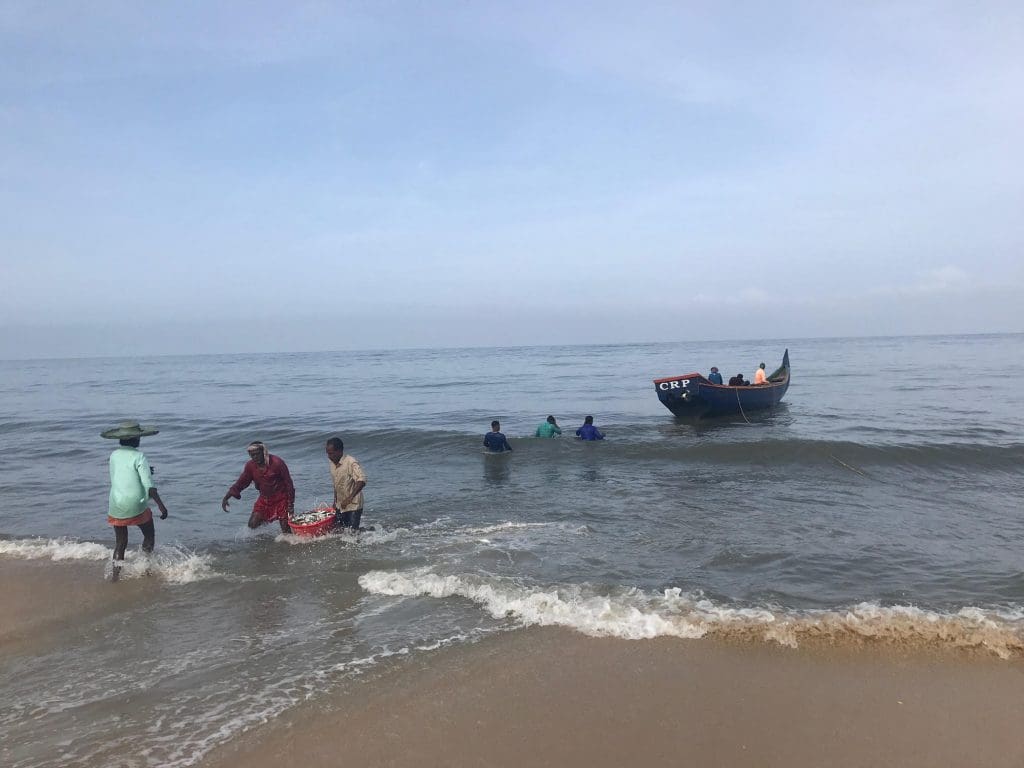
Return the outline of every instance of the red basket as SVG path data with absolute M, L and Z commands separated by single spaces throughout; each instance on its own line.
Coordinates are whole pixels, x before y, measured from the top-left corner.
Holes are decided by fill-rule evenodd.
M 331 508 L 318 508 L 310 511 L 317 512 L 331 511 L 332 515 L 325 517 L 322 521 L 306 524 L 299 524 L 291 520 L 289 522 L 293 534 L 300 536 L 320 536 L 325 535 L 330 532 L 335 523 L 335 517 Z

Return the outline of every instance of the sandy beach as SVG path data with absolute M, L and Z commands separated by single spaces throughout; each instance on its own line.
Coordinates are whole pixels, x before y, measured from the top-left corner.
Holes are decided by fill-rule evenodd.
M 211 755 L 203 764 L 222 768 L 355 765 L 392 766 L 593 766 L 656 765 L 809 767 L 814 766 L 1021 766 L 1024 761 L 1020 724 L 1024 719 L 1024 668 L 1020 662 L 973 657 L 954 652 L 907 652 L 890 648 L 796 650 L 766 645 L 727 644 L 712 640 L 629 641 L 591 638 L 563 630 L 533 629 L 488 640 L 473 648 L 440 651 L 415 669 L 406 669 L 374 683 L 371 695 L 331 701 L 338 711 L 321 713 L 309 705 Z
M 28 645 L 35 647 L 52 639 L 67 625 L 94 611 L 105 612 L 115 609 L 118 601 L 131 599 L 146 586 L 142 583 L 125 583 L 116 594 L 103 579 L 103 563 L 56 563 L 45 560 L 0 560 L 0 582 L 5 586 L 0 592 L 0 653 L 17 651 Z
M 628 765 L 785 766 L 1019 767 L 1024 763 L 1024 662 L 1018 654 L 1004 660 L 982 651 L 873 643 L 847 647 L 821 644 L 792 649 L 761 640 L 661 639 L 636 641 L 590 637 L 568 630 L 537 627 L 495 634 L 477 643 L 399 657 L 385 668 L 340 680 L 336 686 L 241 731 L 198 761 L 214 768 L 357 765 L 374 766 L 616 766 Z M 0 635 L 0 661 L 11 669 L 46 658 L 75 627 L 124 622 L 123 607 L 158 586 L 149 578 L 114 585 L 100 580 L 98 563 L 1 562 L 3 631 Z M 1 752 L 15 758 L 31 749 L 29 744 L 7 743 Z M 103 766 L 122 748 L 111 741 L 105 758 L 75 764 Z M 119 706 L 116 698 L 93 716 L 107 716 Z M 167 685 L 191 685 L 171 672 Z

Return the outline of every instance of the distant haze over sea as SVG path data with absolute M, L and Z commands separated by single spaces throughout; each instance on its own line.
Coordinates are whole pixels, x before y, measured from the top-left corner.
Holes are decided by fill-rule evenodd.
M 805 339 L 1012 333 L 1023 331 L 1016 309 L 1024 299 L 1007 292 L 974 302 L 934 305 L 929 302 L 879 302 L 877 306 L 859 309 L 836 304 L 827 314 L 805 303 L 757 302 L 748 308 L 732 302 L 711 306 L 682 297 L 673 307 L 640 306 L 631 308 L 589 307 L 575 311 L 524 307 L 512 299 L 472 310 L 440 310 L 433 312 L 404 308 L 385 313 L 378 311 L 358 312 L 341 305 L 334 314 L 324 310 L 284 318 L 255 301 L 250 308 L 241 307 L 230 317 L 218 316 L 208 320 L 190 319 L 184 315 L 162 320 L 143 310 L 118 318 L 86 319 L 72 325 L 63 317 L 50 322 L 0 325 L 0 359 L 35 359 L 75 357 L 340 351 L 345 350 L 617 344 L 661 342 L 705 342 L 768 339 Z

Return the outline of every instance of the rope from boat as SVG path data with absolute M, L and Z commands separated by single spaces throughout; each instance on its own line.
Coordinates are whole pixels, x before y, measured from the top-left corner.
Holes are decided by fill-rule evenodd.
M 746 422 L 747 424 L 751 424 L 750 420 L 746 416 L 739 396 L 739 392 L 737 387 L 734 391 L 736 395 L 737 401 L 741 414 Z
M 842 466 L 864 477 L 869 477 L 866 473 L 846 463 L 839 459 L 834 455 L 830 455 L 831 459 Z

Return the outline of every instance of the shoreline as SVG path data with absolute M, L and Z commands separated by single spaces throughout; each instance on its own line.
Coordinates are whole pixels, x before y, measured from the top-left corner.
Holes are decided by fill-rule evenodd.
M 343 680 L 321 693 L 231 737 L 208 751 L 197 751 L 194 764 L 219 768 L 327 768 L 343 761 L 369 766 L 559 766 L 686 765 L 796 768 L 892 765 L 910 768 L 979 765 L 995 768 L 1024 766 L 1024 742 L 1019 733 L 1024 717 L 1024 657 L 999 658 L 983 650 L 926 644 L 893 644 L 882 638 L 837 644 L 822 636 L 791 649 L 752 632 L 692 639 L 666 637 L 638 640 L 587 636 L 569 629 L 537 626 L 491 634 L 478 642 L 398 655 L 386 665 Z M 159 583 L 145 577 L 112 584 L 102 579 L 102 561 L 0 560 L 0 576 L 6 588 L 0 595 L 0 658 L 10 665 L 47 651 L 68 631 L 98 619 L 116 621 L 125 604 L 139 601 Z M 180 714 L 174 726 L 188 723 Z
M 401 766 L 601 766 L 690 764 L 704 766 L 875 766 L 1018 766 L 1024 763 L 1024 743 L 1019 732 L 1024 712 L 1024 664 L 948 651 L 933 652 L 886 649 L 792 649 L 769 645 L 664 638 L 638 641 L 587 637 L 564 629 L 530 628 L 487 638 L 474 646 L 448 649 L 415 659 L 365 685 L 304 704 L 258 731 L 240 735 L 207 755 L 201 765 L 222 768 L 338 765 L 339 756 L 354 764 Z

